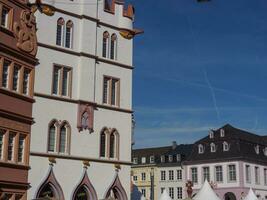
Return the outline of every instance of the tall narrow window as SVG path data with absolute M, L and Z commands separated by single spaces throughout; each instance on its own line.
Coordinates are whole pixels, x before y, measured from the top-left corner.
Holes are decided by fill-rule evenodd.
M 4 135 L 6 131 L 4 129 L 0 129 L 0 160 L 4 159 L 3 158 L 3 152 L 4 142 L 3 144 L 4 140 Z
M 191 179 L 193 183 L 197 184 L 198 182 L 198 172 L 197 168 L 191 168 Z
M 10 25 L 9 21 L 11 16 L 9 15 L 11 15 L 10 12 L 11 10 L 8 8 L 4 6 L 2 6 L 1 21 L 1 26 L 8 29 L 9 27 L 10 29 Z
M 103 88 L 103 103 L 112 105 L 119 106 L 119 79 L 114 78 L 110 77 L 104 77 Z
M 23 94 L 29 94 L 29 84 L 30 70 L 25 68 L 24 70 L 23 81 Z
M 246 171 L 246 181 L 247 183 L 251 183 L 251 169 L 250 165 L 246 165 L 245 169 Z
M 169 196 L 172 198 L 170 199 L 174 199 L 174 189 L 175 188 L 171 187 L 169 189 Z
M 68 48 L 72 48 L 72 37 L 73 27 L 73 23 L 72 21 L 68 21 L 66 25 L 66 32 L 65 43 L 65 47 Z
M 52 92 L 52 94 L 64 96 L 71 96 L 71 84 L 72 72 L 71 68 L 68 67 L 55 65 L 54 67 L 53 74 Z
M 69 69 L 65 68 L 63 68 L 63 72 L 62 85 L 62 95 L 64 96 L 68 96 L 68 84 L 69 86 L 68 82 L 69 78 L 68 79 L 69 73 Z
M 172 180 L 170 181 L 174 180 L 174 171 L 173 170 L 169 170 L 169 180 Z
M 234 165 L 229 165 L 228 168 L 228 173 L 229 181 L 236 181 L 237 180 L 236 177 L 236 166 Z
M 65 126 L 62 126 L 60 130 L 59 143 L 59 152 L 62 153 L 66 153 L 66 144 L 67 138 L 66 140 L 67 136 L 67 130 Z
M 24 154 L 25 140 L 26 139 L 25 135 L 19 135 L 19 140 L 18 155 L 18 162 L 19 162 L 23 163 L 24 161 Z
M 166 179 L 166 171 L 161 171 L 161 181 L 165 181 Z
M 222 166 L 216 166 L 215 169 L 215 176 L 216 182 L 223 182 L 223 173 Z
M 177 180 L 182 181 L 182 170 L 177 170 Z
M 177 190 L 177 197 L 178 199 L 182 199 L 183 195 L 182 194 L 182 187 L 178 187 Z
M 54 94 L 58 94 L 59 89 L 59 85 L 60 67 L 56 66 L 54 66 L 53 77 L 53 89 L 52 93 Z
M 103 34 L 103 38 L 102 51 L 102 56 L 105 58 L 109 57 L 108 56 L 108 47 L 109 33 L 108 32 L 104 32 Z
M 210 172 L 209 167 L 203 167 L 203 181 L 208 180 L 206 181 L 210 181 Z
M 110 138 L 110 158 L 114 158 L 115 156 L 115 137 L 114 133 L 111 133 Z
M 61 46 L 63 46 L 63 41 L 64 29 L 64 25 L 65 23 L 63 18 L 59 18 L 57 22 L 57 26 L 56 41 L 56 45 Z
M 112 81 L 112 85 L 111 88 L 112 86 L 111 93 L 112 91 L 111 98 L 111 105 L 116 105 L 117 98 L 117 94 L 118 80 L 116 79 L 112 79 L 111 83 Z
M 51 152 L 55 152 L 56 135 L 56 129 L 55 124 L 52 124 L 49 129 L 48 144 L 48 151 Z
M 8 144 L 8 161 L 13 161 L 14 157 L 14 142 L 16 133 L 12 132 L 9 133 Z
M 259 167 L 255 166 L 255 182 L 256 184 L 260 184 L 260 176 Z
M 8 88 L 8 79 L 9 71 L 9 67 L 11 63 L 12 62 L 10 62 L 6 60 L 5 59 L 3 65 L 2 80 L 2 87 L 7 88 Z
M 13 81 L 12 88 L 14 91 L 18 91 L 18 85 L 19 75 L 19 71 L 21 67 L 19 65 L 15 64 L 14 66 L 13 77 Z
M 103 103 L 107 104 L 108 102 L 108 92 L 109 88 L 108 90 L 109 84 L 109 78 L 105 77 L 104 76 L 103 90 Z
M 105 157 L 106 147 L 106 135 L 104 131 L 101 133 L 100 144 L 100 157 Z
M 111 42 L 110 57 L 111 59 L 115 60 L 117 55 L 116 56 L 117 46 L 117 38 L 116 34 L 112 34 L 111 38 Z

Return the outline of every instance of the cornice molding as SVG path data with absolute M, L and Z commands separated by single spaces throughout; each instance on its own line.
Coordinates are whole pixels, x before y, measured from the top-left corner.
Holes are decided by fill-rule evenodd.
M 67 98 L 51 95 L 49 95 L 41 93 L 36 92 L 35 91 L 34 96 L 39 97 L 55 100 L 60 101 L 71 103 L 78 104 L 86 104 L 91 105 L 98 108 L 102 108 L 104 109 L 116 111 L 120 112 L 129 113 L 133 113 L 133 111 L 128 109 L 118 108 L 120 107 L 115 107 L 107 105 L 97 104 L 98 103 L 82 100 L 80 100 Z
M 132 165 L 132 162 L 117 160 L 112 160 L 96 158 L 85 157 L 77 156 L 68 155 L 56 154 L 46 153 L 34 152 L 30 152 L 30 155 L 33 156 L 39 157 L 52 158 L 52 157 L 58 159 L 74 160 L 83 161 L 93 162 L 100 163 L 114 164 L 127 165 Z
M 132 70 L 135 67 L 121 63 L 115 61 L 102 58 L 99 57 L 92 54 L 90 54 L 83 52 L 77 52 L 70 49 L 68 49 L 51 45 L 46 44 L 39 42 L 38 41 L 38 46 L 50 49 L 57 51 L 62 52 L 73 55 L 77 56 L 81 56 L 94 59 L 97 61 L 95 62 L 101 62 L 114 65 L 120 67 Z

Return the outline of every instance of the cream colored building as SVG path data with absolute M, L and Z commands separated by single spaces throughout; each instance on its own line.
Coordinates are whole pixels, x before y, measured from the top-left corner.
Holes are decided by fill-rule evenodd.
M 43 4 L 49 4 L 56 8 L 55 16 L 49 17 L 37 13 L 39 47 L 37 56 L 40 63 L 35 75 L 35 92 L 34 97 L 36 102 L 32 112 L 36 122 L 32 128 L 29 181 L 31 185 L 28 198 L 35 199 L 47 197 L 60 200 L 80 198 L 98 200 L 112 197 L 122 200 L 130 199 L 131 142 L 132 126 L 132 91 L 133 53 L 133 37 L 136 32 L 133 28 L 134 8 L 126 5 L 123 0 L 77 0 L 71 1 L 43 0 Z

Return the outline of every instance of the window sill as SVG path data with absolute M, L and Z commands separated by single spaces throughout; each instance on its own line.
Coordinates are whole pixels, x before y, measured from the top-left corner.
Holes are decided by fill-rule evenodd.
M 0 27 L 0 31 L 1 31 L 13 37 L 14 37 L 14 33 L 8 28 L 1 26 Z
M 0 163 L 1 166 L 10 168 L 21 169 L 29 170 L 30 168 L 31 167 L 27 165 L 22 163 L 18 163 L 10 161 L 5 161 L 1 160 Z

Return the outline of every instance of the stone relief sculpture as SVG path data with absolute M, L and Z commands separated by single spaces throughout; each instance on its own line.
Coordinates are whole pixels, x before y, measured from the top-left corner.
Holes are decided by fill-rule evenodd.
M 13 27 L 14 31 L 17 41 L 17 46 L 19 49 L 32 55 L 35 56 L 37 52 L 37 45 L 36 26 L 36 19 L 33 12 L 32 12 L 24 10 L 21 13 L 20 18 L 20 22 L 15 22 Z

